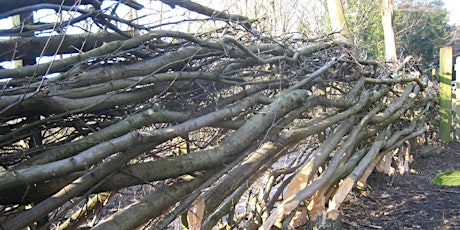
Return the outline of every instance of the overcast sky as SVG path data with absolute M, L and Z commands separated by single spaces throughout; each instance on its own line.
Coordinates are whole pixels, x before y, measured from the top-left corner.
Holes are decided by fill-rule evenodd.
M 450 12 L 450 19 L 449 23 L 452 25 L 460 25 L 460 1 L 458 0 L 443 0 L 445 4 L 446 9 Z

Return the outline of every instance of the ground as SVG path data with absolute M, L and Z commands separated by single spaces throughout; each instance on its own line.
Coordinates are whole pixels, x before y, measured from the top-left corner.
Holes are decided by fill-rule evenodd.
M 368 189 L 362 190 L 356 190 L 350 195 L 348 201 L 341 206 L 343 221 L 343 227 L 347 229 L 460 229 L 460 186 L 455 187 L 441 186 L 436 185 L 430 182 L 435 175 L 444 171 L 456 169 L 460 171 L 460 143 L 454 142 L 451 144 L 439 147 L 440 151 L 432 151 L 421 156 L 416 156 L 414 161 L 410 166 L 411 172 L 403 175 L 397 174 L 390 176 L 376 174 L 369 178 L 369 185 Z
M 410 166 L 412 172 L 404 175 L 396 174 L 389 176 L 382 174 L 374 174 L 368 179 L 369 187 L 364 190 L 354 190 L 341 207 L 343 224 L 343 228 L 351 230 L 362 229 L 387 229 L 391 230 L 408 229 L 460 229 L 460 186 L 456 187 L 439 186 L 431 183 L 435 175 L 442 172 L 455 169 L 460 170 L 460 143 L 454 142 L 423 155 L 415 156 L 414 162 Z M 149 193 L 153 187 L 145 185 L 135 187 L 125 189 L 113 198 L 109 204 L 110 209 L 106 216 L 122 209 L 122 203 L 138 201 L 141 196 Z

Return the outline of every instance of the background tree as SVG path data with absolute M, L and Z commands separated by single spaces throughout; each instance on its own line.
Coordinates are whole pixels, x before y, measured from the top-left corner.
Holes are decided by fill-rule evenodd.
M 348 0 L 344 3 L 347 21 L 351 31 L 353 33 L 359 54 L 362 58 L 379 59 L 379 60 L 384 58 L 384 51 L 385 47 L 384 44 L 382 20 L 382 8 L 381 2 L 369 0 Z
M 329 19 L 330 19 L 331 27 L 332 32 L 336 33 L 335 35 L 338 40 L 346 42 L 353 43 L 353 38 L 351 33 L 349 29 L 347 21 L 345 19 L 343 7 L 342 2 L 341 0 L 328 0 L 327 3 Z
M 396 49 L 401 57 L 412 55 L 419 58 L 424 67 L 429 69 L 438 62 L 437 52 L 440 47 L 448 42 L 449 38 L 450 27 L 447 23 L 448 19 L 446 10 L 441 1 L 404 1 L 400 2 L 396 2 L 394 8 L 394 20 L 393 18 L 396 42 Z M 359 44 L 357 48 L 360 50 L 363 57 L 384 58 L 384 43 L 382 43 L 383 37 L 382 21 L 380 16 L 381 6 L 378 2 L 365 0 L 350 0 L 345 3 L 347 13 L 349 12 L 347 19 L 353 34 Z
M 396 63 L 397 59 L 396 49 L 395 34 L 393 26 L 393 18 L 394 4 L 394 0 L 383 0 L 382 7 L 382 21 L 384 38 L 385 50 L 385 61 L 389 63 Z
M 395 11 L 395 26 L 397 43 L 401 52 L 404 52 L 400 55 L 413 55 L 420 58 L 422 64 L 428 69 L 438 63 L 439 59 L 438 52 L 439 48 L 445 45 L 450 39 L 450 27 L 448 24 L 448 14 L 442 1 L 437 0 L 433 1 L 406 1 L 399 4 L 398 5 Z

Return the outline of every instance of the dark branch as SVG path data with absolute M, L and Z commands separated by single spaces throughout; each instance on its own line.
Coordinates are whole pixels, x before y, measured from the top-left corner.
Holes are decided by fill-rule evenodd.
M 0 5 L 2 6 L 0 9 L 0 14 L 4 14 L 17 9 L 21 8 L 34 6 L 42 4 L 52 4 L 61 6 L 66 6 L 68 7 L 75 6 L 77 1 L 71 0 L 17 0 L 13 1 L 9 0 L 0 0 Z M 119 2 L 124 4 L 134 9 L 139 10 L 144 6 L 132 0 L 119 0 Z M 100 8 L 101 1 L 95 0 L 81 0 L 79 4 L 84 5 L 93 5 L 96 9 Z
M 0 61 L 7 61 L 21 59 L 24 55 L 37 57 L 41 55 L 47 56 L 59 54 L 63 54 L 85 52 L 100 46 L 105 42 L 109 42 L 117 40 L 124 40 L 124 37 L 116 33 L 95 33 L 93 34 L 65 35 L 58 35 L 38 37 L 26 37 L 14 38 L 7 40 L 0 40 Z M 129 34 L 131 32 L 124 32 Z
M 163 3 L 168 5 L 173 8 L 177 5 L 181 7 L 197 13 L 208 16 L 215 19 L 221 19 L 229 21 L 237 22 L 242 23 L 242 24 L 245 28 L 250 29 L 251 27 L 249 20 L 246 16 L 241 15 L 237 14 L 230 14 L 224 11 L 218 11 L 208 7 L 202 5 L 191 1 L 189 0 L 161 0 Z

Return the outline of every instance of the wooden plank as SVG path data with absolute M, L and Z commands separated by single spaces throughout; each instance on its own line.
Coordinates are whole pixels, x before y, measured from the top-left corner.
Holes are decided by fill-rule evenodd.
M 447 46 L 440 49 L 440 71 L 439 75 L 440 85 L 440 113 L 441 119 L 439 127 L 440 131 L 440 141 L 446 143 L 451 142 L 452 138 L 451 132 L 452 128 L 452 65 L 452 46 Z
M 454 70 L 456 74 L 456 84 L 455 95 L 456 93 L 455 108 L 454 124 L 455 132 L 455 140 L 460 140 L 460 89 L 457 88 L 460 87 L 460 75 L 459 77 L 460 71 L 460 57 L 457 57 L 455 61 L 455 68 Z

